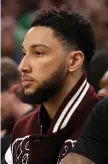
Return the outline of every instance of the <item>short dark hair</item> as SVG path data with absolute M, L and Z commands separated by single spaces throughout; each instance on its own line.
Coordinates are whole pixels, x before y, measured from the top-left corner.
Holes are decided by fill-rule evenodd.
M 1 91 L 5 91 L 9 89 L 12 85 L 18 82 L 20 82 L 21 76 L 20 77 L 20 72 L 18 70 L 17 64 L 11 59 L 7 57 L 3 57 L 1 60 Z
M 68 44 L 72 51 L 73 48 L 74 49 L 80 50 L 84 53 L 85 59 L 85 63 L 88 63 L 91 59 L 94 53 L 95 49 L 94 28 L 93 30 L 93 28 L 90 21 L 85 18 L 79 13 L 75 11 L 69 11 L 64 7 L 62 7 L 59 9 L 52 8 L 48 10 L 41 10 L 38 12 L 37 13 L 36 17 L 31 26 L 31 27 L 40 26 L 44 26 L 52 28 L 56 33 L 58 37 L 59 37 Z

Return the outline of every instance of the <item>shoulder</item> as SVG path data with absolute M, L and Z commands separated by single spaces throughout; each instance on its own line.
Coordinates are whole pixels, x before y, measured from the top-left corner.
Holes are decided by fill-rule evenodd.
M 103 136 L 107 134 L 106 132 L 108 131 L 108 120 L 107 122 L 108 114 L 108 97 L 105 98 L 97 103 L 94 107 L 89 116 L 85 124 L 83 129 L 83 133 L 84 135 L 87 134 L 85 135 L 89 134 L 93 136 L 94 135 L 98 135 L 103 137 Z
M 26 116 L 21 117 L 16 123 L 13 129 L 12 134 L 12 143 L 15 139 L 16 138 L 24 137 L 28 135 L 29 135 L 33 132 L 34 128 L 35 125 L 35 129 L 38 125 L 38 118 L 39 110 L 37 111 L 31 112 L 31 113 L 26 115 Z
M 93 87 L 91 86 L 90 86 L 88 91 L 85 97 L 85 104 L 86 108 L 88 108 L 92 109 L 95 105 L 96 104 L 102 99 L 95 93 L 95 92 Z
M 92 111 L 92 114 L 95 115 L 103 117 L 102 116 L 108 115 L 108 97 L 107 97 L 103 99 L 98 102 L 94 107 Z
M 72 151 L 75 153 L 77 153 L 85 156 L 90 159 L 94 161 L 98 161 L 96 163 L 103 163 L 104 159 L 108 158 L 107 148 L 108 146 L 108 120 L 108 97 L 107 97 L 100 101 L 96 104 L 91 112 L 91 113 L 84 126 L 82 133 L 74 147 Z
M 103 99 L 96 104 L 93 109 L 90 116 L 91 116 L 91 122 L 93 122 L 97 124 L 97 126 L 101 125 L 99 126 L 104 127 L 104 125 L 107 129 L 108 123 L 107 121 L 108 117 L 108 97 L 107 97 Z
M 27 127 L 30 123 L 33 123 L 31 122 L 35 119 L 36 121 L 38 116 L 39 111 L 38 109 L 38 111 L 34 111 L 22 117 L 16 122 L 15 127 L 18 126 L 22 126 L 22 125 Z M 26 123 L 26 124 L 25 125 L 25 123 Z
M 35 120 L 38 116 L 39 110 L 35 110 L 37 111 L 32 111 L 31 113 L 27 114 L 19 119 L 16 123 L 16 126 L 18 124 L 22 124 L 26 122 L 27 124 L 27 122 L 31 122 L 31 119 L 32 121 L 35 117 Z

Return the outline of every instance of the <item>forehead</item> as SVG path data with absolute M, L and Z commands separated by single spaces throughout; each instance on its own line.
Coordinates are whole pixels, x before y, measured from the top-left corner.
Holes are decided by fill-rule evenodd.
M 37 27 L 32 27 L 27 33 L 24 39 L 24 40 L 23 44 L 24 48 L 28 48 L 33 45 L 39 45 L 37 44 L 41 45 L 45 45 L 49 47 L 53 47 L 54 45 L 54 47 L 60 45 L 60 43 L 58 39 L 54 36 L 54 32 L 51 28 L 40 26 L 35 26 Z

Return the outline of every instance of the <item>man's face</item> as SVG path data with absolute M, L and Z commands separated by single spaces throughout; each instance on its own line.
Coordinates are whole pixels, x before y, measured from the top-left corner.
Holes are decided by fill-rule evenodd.
M 61 43 L 54 35 L 54 33 L 52 29 L 46 27 L 38 26 L 39 27 L 34 27 L 29 30 L 25 37 L 23 44 L 23 48 L 24 56 L 20 64 L 19 69 L 22 75 L 22 85 L 24 89 L 24 93 L 29 96 L 34 94 L 37 93 L 39 97 L 43 97 L 45 98 L 41 98 L 42 100 L 43 101 L 48 98 L 54 95 L 62 86 L 63 82 L 65 79 L 68 73 L 68 56 Z M 46 99 L 43 95 L 44 94 L 46 94 Z

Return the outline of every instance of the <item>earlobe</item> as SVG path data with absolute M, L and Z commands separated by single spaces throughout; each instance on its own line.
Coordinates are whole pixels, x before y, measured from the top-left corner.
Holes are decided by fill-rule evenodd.
M 73 72 L 81 67 L 84 61 L 84 55 L 82 51 L 72 51 L 69 55 L 69 72 Z

